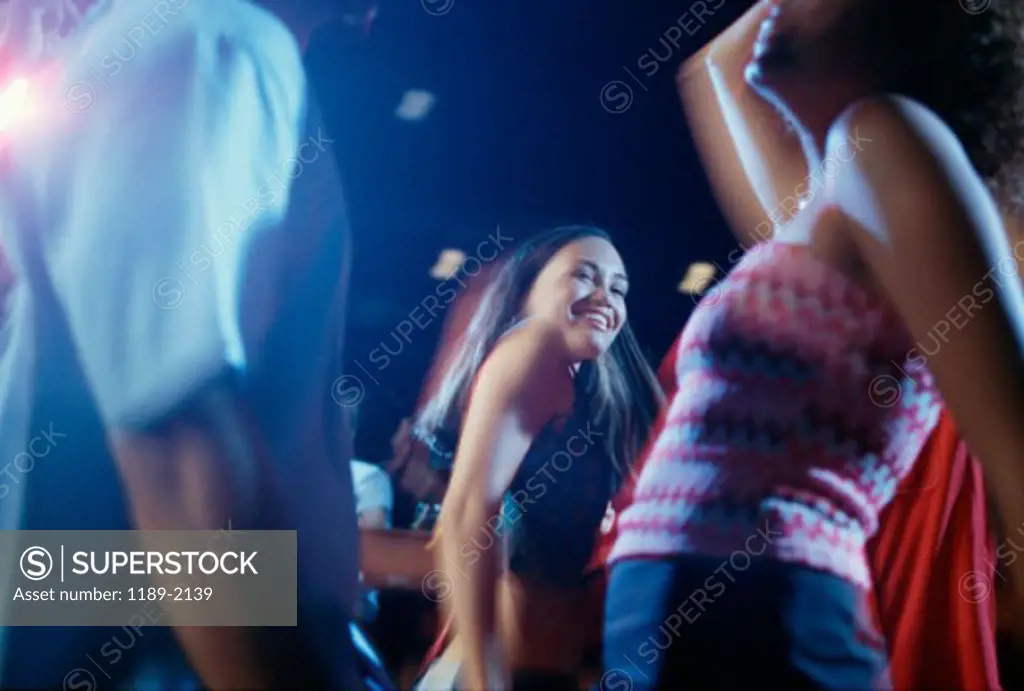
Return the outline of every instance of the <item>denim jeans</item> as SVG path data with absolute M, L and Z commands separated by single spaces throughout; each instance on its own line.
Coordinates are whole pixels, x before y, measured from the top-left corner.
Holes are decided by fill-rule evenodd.
M 602 691 L 644 691 L 648 689 L 717 688 L 760 688 L 863 690 L 887 687 L 886 661 L 882 641 L 869 639 L 862 592 L 854 586 L 828 573 L 764 558 L 740 562 L 744 569 L 731 568 L 728 558 L 687 555 L 671 560 L 641 559 L 619 562 L 611 568 L 606 605 Z

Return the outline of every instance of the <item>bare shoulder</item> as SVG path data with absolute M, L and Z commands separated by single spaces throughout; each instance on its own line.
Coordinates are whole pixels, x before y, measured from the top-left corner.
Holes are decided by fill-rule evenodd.
M 485 362 L 481 370 L 481 378 L 488 377 L 498 378 L 509 384 L 516 382 L 527 383 L 542 381 L 558 374 L 565 369 L 563 353 L 567 350 L 561 330 L 554 326 L 537 319 L 531 319 L 517 327 L 501 339 Z
M 899 95 L 881 95 L 859 101 L 845 110 L 829 130 L 827 148 L 829 155 L 836 155 L 852 141 L 858 143 L 856 154 L 852 159 L 856 164 L 853 168 L 874 174 L 888 169 L 894 173 L 929 172 L 933 174 L 911 182 L 934 185 L 943 182 L 973 186 L 981 182 L 971 164 L 966 152 L 950 126 L 930 108 L 914 100 Z
M 1001 224 L 992 222 L 993 214 L 998 215 L 994 201 L 951 127 L 931 109 L 909 98 L 889 95 L 862 100 L 846 110 L 830 129 L 827 144 L 828 154 L 841 162 L 832 181 L 834 197 L 844 212 L 877 239 L 884 240 L 896 231 L 921 242 L 942 233 L 944 228 L 953 226 L 951 219 L 966 219 L 971 222 L 957 227 L 971 227 L 982 233 L 1001 232 Z M 862 144 L 854 156 L 843 157 L 838 153 L 852 138 Z M 897 217 L 909 222 L 893 223 Z
M 565 364 L 566 345 L 561 330 L 540 320 L 529 320 L 502 338 L 485 361 L 478 376 L 476 388 L 479 394 L 487 390 L 489 396 L 498 396 L 515 405 L 527 406 L 532 409 L 554 407 L 560 410 L 571 400 L 572 390 L 571 376 Z

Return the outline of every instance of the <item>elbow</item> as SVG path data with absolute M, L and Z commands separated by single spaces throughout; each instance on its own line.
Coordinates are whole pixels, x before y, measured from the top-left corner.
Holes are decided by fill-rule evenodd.
M 685 94 L 689 90 L 693 80 L 709 72 L 714 67 L 714 61 L 711 54 L 706 47 L 689 58 L 681 65 L 676 74 L 676 82 L 678 89 Z

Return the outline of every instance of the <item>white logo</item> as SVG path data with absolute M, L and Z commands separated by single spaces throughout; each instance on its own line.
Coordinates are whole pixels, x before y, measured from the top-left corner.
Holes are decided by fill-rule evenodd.
M 21 556 L 20 561 L 20 567 L 23 574 L 27 579 L 34 581 L 40 581 L 46 578 L 51 573 L 53 566 L 53 560 L 51 555 L 45 548 L 34 546 L 25 550 Z

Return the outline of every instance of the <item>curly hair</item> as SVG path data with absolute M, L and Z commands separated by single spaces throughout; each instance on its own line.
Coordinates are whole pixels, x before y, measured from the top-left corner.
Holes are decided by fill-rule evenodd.
M 978 173 L 988 184 L 999 203 L 1008 209 L 1024 209 L 1024 0 L 885 0 L 874 4 L 872 39 L 878 49 L 876 59 L 886 61 L 878 67 L 890 77 L 885 90 L 912 98 L 932 108 L 955 131 Z

